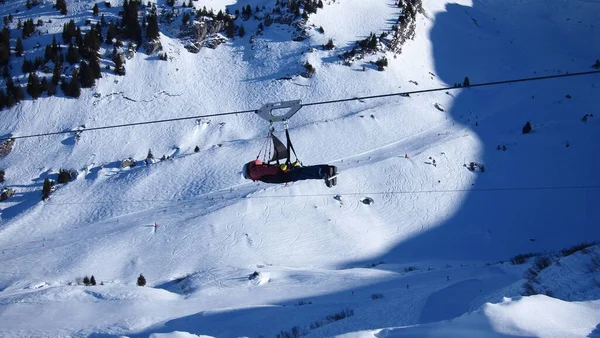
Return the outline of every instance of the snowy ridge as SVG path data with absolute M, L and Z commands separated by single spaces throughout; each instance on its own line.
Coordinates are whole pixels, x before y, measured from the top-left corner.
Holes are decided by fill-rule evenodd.
M 4 186 L 15 188 L 18 194 L 0 203 L 0 337 L 212 337 L 265 336 L 297 332 L 310 337 L 337 336 L 563 336 L 574 337 L 598 335 L 599 276 L 594 264 L 600 252 L 597 245 L 564 257 L 557 253 L 566 247 L 600 238 L 595 202 L 600 200 L 597 175 L 600 112 L 595 111 L 599 75 L 553 80 L 303 107 L 290 122 L 290 133 L 303 164 L 334 164 L 341 170 L 337 187 L 328 190 L 321 181 L 305 181 L 276 186 L 242 179 L 241 166 L 256 157 L 269 125 L 252 113 L 85 132 L 78 141 L 72 134 L 17 140 L 11 154 L 0 159 L 0 170 L 6 170 Z M 127 76 L 119 77 L 109 71 L 77 100 L 59 95 L 24 101 L 1 112 L 0 136 L 20 136 L 46 132 L 253 109 L 269 102 L 298 99 L 305 103 L 447 86 L 469 79 L 473 83 L 588 70 L 600 54 L 597 42 L 598 3 L 587 1 L 553 2 L 528 0 L 515 4 L 492 1 L 427 2 L 417 20 L 415 38 L 406 42 L 400 55 L 380 51 L 346 66 L 338 56 L 369 35 L 388 32 L 401 11 L 393 1 L 329 0 L 306 22 L 307 40 L 292 41 L 296 27 L 275 23 L 249 41 L 259 22 L 237 20 L 249 33 L 193 55 L 168 27 L 161 27 L 161 43 L 169 58 L 166 62 L 141 50 L 126 61 Z M 48 0 L 26 12 L 23 0 L 0 4 L 1 14 L 44 19 L 43 31 L 60 35 L 64 23 L 72 18 L 83 25 L 95 1 L 67 1 L 70 13 L 62 17 Z M 529 280 L 525 274 L 536 264 L 537 256 L 520 265 L 496 262 L 527 253 L 553 254 L 550 264 Z M 39 200 L 43 180 L 55 178 L 60 168 L 77 170 L 75 180 L 58 186 L 47 201 Z M 193 1 L 194 6 L 234 11 L 244 6 L 274 6 L 267 1 L 222 1 Z M 40 35 L 23 40 L 29 58 L 40 54 L 52 35 Z M 111 10 L 98 5 L 108 18 L 117 18 L 121 1 L 113 1 Z M 317 70 L 312 78 L 301 77 L 306 60 Z M 100 286 L 77 285 L 80 278 L 93 275 Z M 390 64 L 381 73 L 373 63 L 385 54 Z M 467 170 L 470 161 L 485 164 L 485 172 Z M 138 162 L 134 168 L 121 168 L 121 160 L 131 157 Z M 523 296 L 528 281 L 539 295 Z M 141 272 L 147 280 L 146 288 L 134 285 Z M 523 135 L 520 128 L 529 120 L 534 131 Z M 13 68 L 17 73 L 23 60 L 12 55 Z M 142 163 L 150 149 L 155 159 L 149 166 Z M 331 38 L 336 46 L 332 51 L 321 48 Z M 360 202 L 365 196 L 375 200 L 370 206 Z M 112 47 L 104 44 L 100 53 L 110 53 Z M 11 47 L 19 32 L 13 26 Z M 30 52 L 38 41 L 43 48 Z

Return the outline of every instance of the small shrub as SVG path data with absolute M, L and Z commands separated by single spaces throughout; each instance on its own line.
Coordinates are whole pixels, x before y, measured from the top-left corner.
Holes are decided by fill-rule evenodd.
M 153 159 L 154 157 L 154 156 L 151 151 L 151 150 L 150 148 L 147 155 L 147 159 Z
M 335 46 L 332 39 L 329 39 L 327 43 L 327 44 L 324 45 L 324 49 L 329 50 L 331 50 L 335 48 Z
M 522 129 L 522 133 L 525 134 L 526 134 L 532 131 L 532 129 L 531 125 L 529 121 L 527 121 L 527 122 Z
M 588 267 L 590 272 L 596 272 L 600 271 L 600 255 L 595 255 L 591 257 L 591 259 L 590 263 Z
M 62 169 L 59 169 L 58 178 L 57 180 L 59 184 L 62 184 L 67 183 L 71 180 L 72 176 L 72 175 L 71 171 Z
M 528 253 L 526 254 L 520 254 L 515 256 L 510 259 L 511 264 L 513 265 L 517 265 L 524 264 L 529 258 L 540 255 L 536 253 Z
M 327 316 L 325 319 L 329 322 L 331 322 L 338 321 L 351 316 L 354 314 L 352 309 L 345 309 L 335 314 Z
M 597 59 L 594 65 L 593 64 L 593 68 L 598 69 L 600 69 L 600 59 Z
M 300 327 L 294 326 L 293 328 L 288 331 L 282 331 L 275 336 L 278 338 L 297 338 L 303 335 L 302 334 Z
M 199 146 L 197 146 L 194 148 L 194 152 L 196 153 L 199 152 L 200 149 Z
M 384 56 L 376 61 L 375 63 L 377 66 L 379 71 L 383 71 L 385 66 L 386 68 L 388 65 L 388 61 L 386 57 Z
M 313 67 L 307 60 L 303 66 L 306 70 L 306 73 L 307 77 L 312 77 L 315 73 L 316 71 L 314 67 Z
M 4 170 L 0 170 L 0 183 L 3 183 L 5 180 L 5 172 Z
M 49 180 L 47 177 L 44 181 L 42 191 L 42 200 L 47 200 L 45 199 L 49 198 L 54 182 Z
M 525 296 L 537 295 L 538 293 L 530 282 L 526 282 L 528 283 L 523 284 L 523 291 L 522 295 Z
M 383 294 L 381 293 L 375 293 L 377 294 L 372 294 L 371 297 L 372 300 L 375 300 L 383 298 Z
M 324 325 L 322 321 L 318 321 L 311 323 L 309 327 L 310 327 L 311 330 L 314 330 Z
M 405 268 L 405 272 L 409 272 L 417 270 L 417 268 L 413 266 L 410 266 Z
M 590 242 L 586 243 L 584 242 L 568 248 L 561 250 L 561 254 L 566 257 L 567 256 L 574 254 L 574 253 L 585 249 L 594 245 L 598 244 L 598 242 Z
M 145 286 L 146 284 L 146 280 L 145 278 L 141 273 L 137 280 L 137 285 L 140 286 Z

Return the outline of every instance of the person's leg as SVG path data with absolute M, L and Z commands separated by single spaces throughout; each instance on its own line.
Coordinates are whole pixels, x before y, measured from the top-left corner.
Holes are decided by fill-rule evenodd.
M 293 181 L 312 179 L 323 179 L 329 172 L 329 165 L 316 165 L 314 166 L 298 167 L 293 169 L 289 172 L 290 178 Z

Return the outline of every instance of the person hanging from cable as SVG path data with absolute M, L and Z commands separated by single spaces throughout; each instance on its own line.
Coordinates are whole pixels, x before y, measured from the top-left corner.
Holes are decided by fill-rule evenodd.
M 291 141 L 287 125 L 287 121 L 296 111 L 300 109 L 300 101 L 289 101 L 273 104 L 268 104 L 262 107 L 257 113 L 271 123 L 268 136 L 272 141 L 274 151 L 272 158 L 269 149 L 269 154 L 270 160 L 266 161 L 267 151 L 270 143 L 268 139 L 256 158 L 256 159 L 245 164 L 242 171 L 244 178 L 267 183 L 285 183 L 303 180 L 322 179 L 329 188 L 337 184 L 337 167 L 324 164 L 319 165 L 305 166 L 299 161 Z M 283 121 L 285 130 L 287 145 L 285 145 L 273 134 L 274 130 L 273 125 L 274 121 Z M 278 116 L 272 115 L 271 109 L 292 108 L 289 112 L 282 116 Z M 258 160 L 263 150 L 265 150 L 263 161 Z M 292 163 L 291 156 L 292 152 L 297 160 Z M 283 164 L 279 161 L 286 160 Z
M 245 178 L 255 181 L 261 181 L 267 183 L 285 183 L 303 180 L 319 179 L 323 179 L 329 188 L 336 184 L 336 178 L 331 178 L 336 176 L 336 167 L 328 165 L 296 166 L 289 168 L 287 164 L 280 164 L 282 165 L 264 163 L 258 159 L 244 164 L 243 173 Z

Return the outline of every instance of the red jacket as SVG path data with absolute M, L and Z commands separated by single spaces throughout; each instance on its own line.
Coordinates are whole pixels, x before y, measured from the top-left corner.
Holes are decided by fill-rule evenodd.
M 250 177 L 253 181 L 260 180 L 261 177 L 266 176 L 276 175 L 282 173 L 282 171 L 279 166 L 272 165 L 268 165 L 261 162 L 261 161 L 256 160 L 248 163 L 248 170 Z

